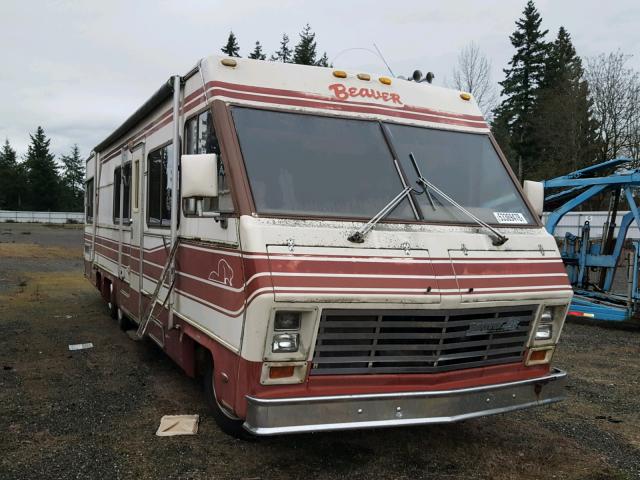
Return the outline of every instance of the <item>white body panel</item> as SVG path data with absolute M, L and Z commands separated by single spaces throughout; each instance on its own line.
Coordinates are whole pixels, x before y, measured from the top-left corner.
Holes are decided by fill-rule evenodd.
M 474 280 L 474 276 L 456 272 L 455 263 L 548 263 L 561 264 L 555 241 L 543 228 L 500 228 L 510 239 L 504 246 L 494 247 L 488 234 L 474 226 L 402 224 L 380 224 L 370 232 L 364 245 L 348 242 L 347 236 L 363 224 L 359 222 L 259 218 L 255 215 L 229 216 L 226 226 L 214 219 L 179 216 L 179 236 L 188 242 L 183 255 L 207 254 L 212 257 L 205 273 L 194 273 L 201 265 L 194 265 L 192 270 L 182 270 L 179 259 L 177 275 L 186 286 L 178 284 L 174 308 L 177 315 L 249 361 L 263 362 L 269 319 L 273 308 L 308 306 L 320 310 L 335 308 L 372 309 L 445 309 L 515 305 L 565 305 L 573 293 L 560 273 L 539 274 L 558 278 L 558 283 L 545 286 L 517 286 L 518 279 L 529 274 L 493 274 L 493 280 L 513 281 L 513 286 L 466 288 L 451 286 L 459 281 Z M 240 59 L 236 68 L 222 66 L 217 56 L 202 61 L 200 73 L 188 77 L 182 90 L 181 133 L 186 120 L 215 100 L 295 111 L 320 112 L 326 115 L 393 120 L 400 123 L 487 134 L 489 130 L 474 101 L 464 101 L 457 91 L 393 79 L 391 85 L 381 84 L 376 77 L 365 83 L 351 75 L 345 79 L 334 78 L 328 69 Z M 147 155 L 172 139 L 171 98 L 137 126 L 101 152 L 97 168 L 95 155 L 87 161 L 87 178 L 99 177 L 96 239 L 95 266 L 128 284 L 122 294 L 140 293 L 137 254 L 129 255 L 129 249 L 145 251 L 143 293 L 152 292 L 163 260 L 153 260 L 169 241 L 169 229 L 147 226 L 145 211 L 149 170 Z M 113 221 L 114 170 L 121 165 L 123 153 L 127 162 L 138 157 L 142 162 L 138 188 L 140 210 L 131 212 L 132 224 L 118 228 Z M 359 256 L 373 273 L 278 273 L 264 269 L 251 274 L 242 270 L 253 261 L 292 260 L 298 255 L 316 262 L 327 262 L 338 256 L 344 265 L 357 265 Z M 337 285 L 349 279 L 377 282 L 417 282 L 419 286 L 341 287 Z M 417 273 L 376 273 L 376 263 L 425 270 Z M 90 262 L 94 226 L 87 223 L 85 259 Z M 278 282 L 297 278 L 304 286 L 277 287 Z M 337 281 L 333 288 L 310 285 L 310 280 Z M 239 295 L 244 299 L 229 307 L 225 302 Z M 491 273 L 475 276 L 479 282 L 490 281 Z M 439 265 L 451 269 L 451 273 L 435 273 Z M 193 292 L 210 292 L 217 300 Z M 118 266 L 119 243 L 122 248 L 120 272 Z M 234 258 L 244 266 L 231 268 Z

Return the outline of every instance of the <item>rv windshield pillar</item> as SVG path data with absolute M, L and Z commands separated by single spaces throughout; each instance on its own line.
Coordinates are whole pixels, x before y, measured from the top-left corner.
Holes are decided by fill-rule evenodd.
M 177 241 L 178 235 L 178 169 L 180 154 L 180 142 L 179 135 L 180 127 L 179 123 L 180 117 L 180 102 L 181 78 L 178 74 L 173 77 L 173 157 L 171 160 L 172 164 L 171 193 L 171 221 L 170 225 L 171 233 L 171 246 L 174 247 Z M 175 289 L 171 289 L 169 302 L 168 323 L 168 329 L 173 329 L 173 309 L 175 298 Z M 175 282 L 175 254 L 171 259 L 170 272 L 171 270 L 171 283 Z

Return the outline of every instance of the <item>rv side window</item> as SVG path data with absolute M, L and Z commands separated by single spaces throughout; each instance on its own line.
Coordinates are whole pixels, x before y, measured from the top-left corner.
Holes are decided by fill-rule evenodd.
M 206 198 L 203 199 L 203 211 L 229 212 L 233 211 L 233 205 L 230 193 L 229 183 L 226 177 L 220 151 L 219 143 L 214 130 L 213 119 L 211 112 L 207 110 L 188 119 L 185 124 L 185 154 L 195 154 L 214 153 L 218 155 L 218 183 L 219 193 L 218 197 Z M 196 203 L 186 200 L 183 205 L 184 213 L 187 215 L 195 213 L 195 208 L 189 208 Z
M 131 218 L 130 201 L 131 195 L 130 191 L 131 187 L 131 163 L 127 163 L 122 167 L 116 167 L 114 174 L 114 187 L 113 210 L 113 220 L 114 224 L 120 224 L 120 197 L 121 181 L 123 180 L 124 187 L 123 190 L 123 224 L 131 224 Z M 122 168 L 124 169 L 124 175 L 122 175 Z
M 148 226 L 169 226 L 171 219 L 171 197 L 172 169 L 170 160 L 173 154 L 173 145 L 169 144 L 153 151 L 147 156 L 148 170 L 147 215 Z
M 94 190 L 94 179 L 92 178 L 86 181 L 85 195 L 86 213 L 86 223 L 93 223 L 93 212 Z
M 140 161 L 136 159 L 134 163 L 133 176 L 133 208 L 134 212 L 139 212 L 139 195 L 140 165 Z

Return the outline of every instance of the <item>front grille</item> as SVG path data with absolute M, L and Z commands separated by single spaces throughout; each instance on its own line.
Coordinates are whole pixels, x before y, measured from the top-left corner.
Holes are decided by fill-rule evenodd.
M 535 306 L 495 309 L 415 311 L 374 311 L 328 310 L 322 314 L 311 371 L 311 375 L 332 374 L 430 373 L 516 362 L 522 360 L 534 312 Z

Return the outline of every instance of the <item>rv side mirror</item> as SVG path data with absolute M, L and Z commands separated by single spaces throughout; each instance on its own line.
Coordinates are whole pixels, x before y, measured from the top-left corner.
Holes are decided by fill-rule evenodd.
M 190 198 L 197 198 L 218 197 L 218 170 L 217 166 L 218 156 L 215 154 L 197 154 L 195 155 L 182 155 L 181 160 L 181 195 L 183 199 Z
M 532 206 L 536 214 L 540 217 L 542 216 L 544 207 L 544 183 L 526 180 L 524 182 L 524 192 L 528 200 Z

